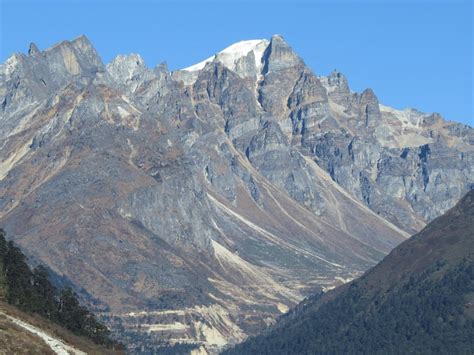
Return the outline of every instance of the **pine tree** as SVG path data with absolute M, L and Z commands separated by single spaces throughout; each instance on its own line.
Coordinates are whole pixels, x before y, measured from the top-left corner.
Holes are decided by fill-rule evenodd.
M 74 292 L 69 286 L 60 291 L 58 310 L 58 319 L 59 323 L 66 327 L 73 332 L 80 334 L 84 334 L 83 327 L 83 319 L 86 313 L 84 309 L 80 305 Z
M 9 303 L 15 305 L 21 309 L 31 311 L 31 304 L 30 302 L 33 298 L 32 274 L 26 262 L 26 258 L 19 248 L 15 246 L 13 242 L 9 241 L 7 245 L 8 249 L 4 259 L 4 270 L 8 287 L 8 294 L 7 299 Z
M 0 228 L 0 300 L 5 300 L 7 296 L 7 291 L 8 293 L 7 286 L 6 277 L 4 265 L 5 256 L 6 256 L 8 249 L 7 243 L 5 238 L 6 234 L 4 230 Z
M 48 272 L 44 266 L 40 265 L 34 269 L 33 274 L 33 284 L 35 291 L 35 308 L 33 311 L 40 314 L 46 318 L 53 320 L 57 319 L 57 292 L 56 288 L 52 285 L 48 278 L 49 278 Z
M 4 259 L 4 258 L 8 250 L 8 248 L 6 240 L 6 232 L 2 229 L 0 227 L 0 263 L 2 263 L 3 265 Z

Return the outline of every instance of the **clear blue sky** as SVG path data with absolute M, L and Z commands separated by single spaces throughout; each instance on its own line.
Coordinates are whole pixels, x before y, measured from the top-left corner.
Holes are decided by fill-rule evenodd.
M 247 39 L 268 38 L 273 34 L 282 34 L 294 49 L 317 74 L 325 75 L 335 68 L 346 75 L 353 90 L 360 91 L 368 87 L 372 87 L 382 103 L 398 108 L 414 107 L 427 112 L 439 112 L 448 119 L 473 124 L 473 10 L 472 1 L 447 0 L 355 1 L 225 1 L 77 0 L 1 0 L 1 62 L 14 52 L 26 52 L 30 42 L 34 42 L 42 49 L 62 40 L 85 34 L 90 38 L 106 63 L 116 55 L 134 52 L 141 54 L 150 67 L 166 60 L 170 69 L 182 68 L 202 60 L 236 41 Z

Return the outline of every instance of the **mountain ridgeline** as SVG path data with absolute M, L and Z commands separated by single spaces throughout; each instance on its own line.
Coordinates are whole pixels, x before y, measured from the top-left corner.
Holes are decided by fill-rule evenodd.
M 165 64 L 149 69 L 138 54 L 120 55 L 105 65 L 85 35 L 41 51 L 32 43 L 28 54 L 14 53 L 0 68 L 0 223 L 26 255 L 72 283 L 77 293 L 91 302 L 113 332 L 123 338 L 131 352 L 156 352 L 166 347 L 198 347 L 212 352 L 237 343 L 262 329 L 310 294 L 332 288 L 361 275 L 399 244 L 454 205 L 474 184 L 474 130 L 470 127 L 412 109 L 398 110 L 381 104 L 371 88 L 359 93 L 352 91 L 345 76 L 336 70 L 327 76 L 316 75 L 279 35 L 266 39 L 239 42 L 190 67 L 170 73 Z
M 12 241 L 6 242 L 4 230 L 0 229 L 0 299 L 5 301 L 23 311 L 36 314 L 67 329 L 76 335 L 83 336 L 98 344 L 107 346 L 120 348 L 122 345 L 109 338 L 110 332 L 106 326 L 100 323 L 92 313 L 80 304 L 77 296 L 69 286 L 59 290 L 50 282 L 48 271 L 44 266 L 40 265 L 31 270 L 27 263 L 25 255 L 21 251 Z
M 433 221 L 419 233 L 397 247 L 381 262 L 362 277 L 331 292 L 309 298 L 285 316 L 270 330 L 264 335 L 253 338 L 223 354 L 296 354 L 369 353 L 470 354 L 474 348 L 474 190 L 471 190 L 455 207 Z

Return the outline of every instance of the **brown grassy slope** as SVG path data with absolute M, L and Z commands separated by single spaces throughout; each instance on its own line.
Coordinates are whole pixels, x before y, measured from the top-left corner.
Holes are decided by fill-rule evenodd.
M 0 301 L 0 311 L 6 314 L 24 321 L 43 330 L 48 333 L 60 339 L 67 344 L 89 354 L 123 354 L 123 352 L 105 348 L 92 342 L 85 338 L 77 336 L 65 329 L 37 315 L 28 314 L 19 310 L 15 307 Z M 16 326 L 10 321 L 0 315 L 0 354 L 49 354 L 53 353 L 47 345 L 39 338 L 20 327 Z
M 46 344 L 43 340 L 24 329 L 18 326 L 1 314 L 0 315 L 0 354 L 53 354 L 55 353 Z

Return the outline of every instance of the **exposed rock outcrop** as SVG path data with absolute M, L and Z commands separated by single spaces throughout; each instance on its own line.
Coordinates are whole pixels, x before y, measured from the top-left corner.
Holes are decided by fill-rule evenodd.
M 473 128 L 411 110 L 399 111 L 380 105 L 372 90 L 354 94 L 342 74 L 335 72 L 328 77 L 316 77 L 280 35 L 269 40 L 243 41 L 192 67 L 171 74 L 164 64 L 150 70 L 138 55 L 119 56 L 105 67 L 88 40 L 83 36 L 40 52 L 31 46 L 30 55 L 14 54 L 0 68 L 0 223 L 27 252 L 78 287 L 85 299 L 93 301 L 108 321 L 129 340 L 131 350 L 148 344 L 151 352 L 164 341 L 204 344 L 210 350 L 241 340 L 248 334 L 261 328 L 313 290 L 330 287 L 365 271 L 415 230 L 450 207 L 473 183 Z

